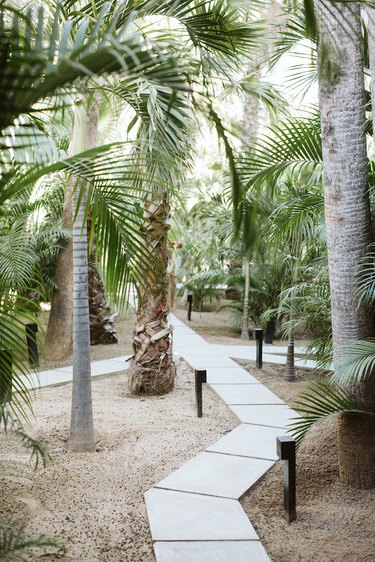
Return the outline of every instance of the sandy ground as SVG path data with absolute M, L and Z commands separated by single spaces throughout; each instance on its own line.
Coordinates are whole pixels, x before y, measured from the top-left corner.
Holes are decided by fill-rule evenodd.
M 71 384 L 47 388 L 39 392 L 34 402 L 36 420 L 32 428 L 32 434 L 45 443 L 54 460 L 45 470 L 33 473 L 27 462 L 28 457 L 15 441 L 1 439 L 2 461 L 5 469 L 1 475 L 0 516 L 8 517 L 10 509 L 20 517 L 25 516 L 29 519 L 28 530 L 34 535 L 44 533 L 50 536 L 60 536 L 69 549 L 68 555 L 45 554 L 43 560 L 60 560 L 86 562 L 150 562 L 155 560 L 153 553 L 143 496 L 146 490 L 237 425 L 237 420 L 209 387 L 204 390 L 204 418 L 197 419 L 194 401 L 193 373 L 185 362 L 179 361 L 175 391 L 164 397 L 137 398 L 126 395 L 126 372 L 93 379 L 93 399 L 97 446 L 97 452 L 93 454 L 73 454 L 66 451 L 70 412 Z M 18 499 L 16 505 L 9 502 L 9 491 Z
M 168 396 L 143 399 L 126 396 L 125 374 L 93 379 L 95 425 L 97 430 L 98 452 L 93 455 L 67 455 L 66 450 L 69 420 L 71 386 L 67 385 L 43 390 L 35 401 L 36 421 L 32 432 L 46 443 L 54 459 L 46 470 L 33 474 L 27 463 L 27 457 L 13 441 L 1 442 L 2 458 L 0 516 L 12 513 L 15 519 L 27 515 L 33 532 L 62 536 L 70 548 L 67 556 L 45 555 L 44 560 L 139 562 L 154 561 L 142 493 L 238 423 L 221 401 L 207 388 L 205 403 L 206 416 L 200 421 L 195 416 L 191 378 L 186 366 L 182 362 L 176 390 Z M 332 419 L 319 424 L 312 430 L 298 453 L 297 466 L 297 521 L 288 526 L 283 517 L 282 463 L 275 465 L 243 500 L 242 504 L 274 562 L 375 562 L 375 491 L 359 491 L 344 487 L 339 481 L 336 454 L 336 421 Z M 237 360 L 262 382 L 288 403 L 316 377 L 312 371 L 297 369 L 298 382 L 288 383 L 283 376 L 283 366 L 264 364 L 263 370 L 256 370 L 254 363 Z M 218 314 L 213 312 L 193 313 L 191 327 L 212 343 L 231 345 L 254 345 L 240 339 L 238 330 L 231 328 L 229 313 L 224 311 Z M 131 333 L 134 321 L 131 316 L 116 320 L 120 344 L 92 347 L 93 360 L 131 353 Z M 186 309 L 181 307 L 172 312 L 186 322 Z M 17 504 L 10 500 L 10 494 L 18 498 Z
M 332 418 L 321 422 L 312 429 L 306 438 L 297 455 L 297 520 L 290 525 L 283 519 L 283 463 L 277 463 L 250 491 L 241 502 L 269 554 L 273 562 L 375 562 L 375 490 L 357 490 L 346 487 L 340 483 L 338 473 L 336 439 L 336 419 Z M 239 360 L 237 361 L 269 388 L 289 404 L 298 393 L 305 389 L 307 382 L 314 380 L 313 371 L 297 369 L 298 382 L 290 383 L 283 379 L 284 367 L 265 364 L 263 370 L 255 369 L 255 363 Z

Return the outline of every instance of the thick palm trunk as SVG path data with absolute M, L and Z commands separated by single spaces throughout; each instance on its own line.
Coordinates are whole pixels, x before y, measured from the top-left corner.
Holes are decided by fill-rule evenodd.
M 320 0 L 316 0 L 319 41 L 320 76 L 319 87 L 323 149 L 325 212 L 331 297 L 334 358 L 344 342 L 364 338 L 373 335 L 373 325 L 368 310 L 359 306 L 357 287 L 357 275 L 360 259 L 365 252 L 371 239 L 370 207 L 367 186 L 366 141 L 364 131 L 365 113 L 362 43 L 359 8 L 357 4 L 330 4 L 329 11 Z M 375 419 L 366 416 L 344 415 L 339 424 L 339 463 L 340 477 L 345 483 L 358 487 L 371 487 L 375 485 Z M 367 409 L 375 410 L 375 391 L 373 382 L 353 386 L 351 390 Z
M 168 317 L 167 294 L 168 290 L 167 271 L 168 254 L 167 249 L 167 242 L 169 205 L 166 194 L 161 201 L 151 204 L 145 217 L 141 234 L 146 248 L 152 250 L 153 268 L 145 274 L 145 280 L 140 291 L 140 300 L 137 313 L 137 322 L 134 332 L 133 342 L 134 356 L 133 362 L 129 370 L 128 382 L 129 390 L 134 394 L 142 394 L 151 395 L 168 393 L 174 387 L 175 367 L 173 360 L 170 336 L 173 327 L 168 324 Z
M 91 383 L 90 344 L 89 309 L 88 302 L 88 251 L 87 234 L 85 226 L 85 212 L 86 198 L 84 193 L 73 223 L 73 381 L 71 423 L 69 446 L 70 451 L 83 452 L 95 452 L 95 441 L 93 423 Z M 86 150 L 87 141 L 87 113 L 84 100 L 80 99 L 76 102 L 74 119 L 72 149 L 73 154 Z M 76 189 L 73 196 L 73 211 L 77 208 L 78 194 Z
M 241 339 L 245 340 L 249 340 L 249 326 L 248 322 L 249 314 L 249 301 L 250 279 L 250 266 L 249 262 L 247 258 L 245 258 L 244 261 L 245 286 L 244 294 L 243 317 L 242 324 Z

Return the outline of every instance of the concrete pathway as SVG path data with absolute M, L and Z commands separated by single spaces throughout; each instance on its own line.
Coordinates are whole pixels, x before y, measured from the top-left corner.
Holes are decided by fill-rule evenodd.
M 73 374 L 73 366 L 66 366 L 64 367 L 31 373 L 27 376 L 20 376 L 28 390 L 38 389 L 38 388 L 72 382 Z M 116 373 L 127 369 L 129 365 L 126 361 L 130 356 L 121 356 L 109 359 L 95 361 L 91 362 L 91 371 L 92 377 L 106 375 L 112 373 Z
M 146 492 L 145 499 L 156 558 L 158 562 L 271 562 L 252 525 L 238 501 L 276 461 L 276 437 L 286 433 L 286 425 L 296 413 L 274 394 L 229 357 L 255 360 L 256 346 L 231 346 L 210 344 L 181 321 L 171 314 L 171 321 L 174 326 L 173 339 L 174 354 L 184 358 L 193 368 L 207 370 L 207 382 L 239 419 L 239 425 L 234 429 Z M 72 367 L 68 366 L 32 374 L 25 381 L 28 389 L 72 382 Z M 128 355 L 92 362 L 92 377 L 122 371 L 128 367 Z M 265 346 L 262 361 L 279 364 L 285 363 L 286 346 Z M 296 364 L 314 367 L 314 362 L 298 359 Z
M 236 357 L 254 360 L 256 351 L 254 346 L 227 346 L 208 343 L 176 317 L 171 316 L 171 322 L 174 326 L 173 349 L 176 354 L 183 357 L 194 369 L 207 369 L 207 382 L 220 398 L 224 400 L 239 419 L 241 424 L 146 492 L 145 499 L 157 562 L 269 562 L 270 559 L 252 525 L 238 501 L 276 461 L 276 437 L 286 433 L 286 425 L 296 414 L 279 398 L 229 357 Z M 264 362 L 285 363 L 286 346 L 269 346 L 272 353 L 266 351 L 263 355 Z M 280 515 L 283 507 L 280 501 Z

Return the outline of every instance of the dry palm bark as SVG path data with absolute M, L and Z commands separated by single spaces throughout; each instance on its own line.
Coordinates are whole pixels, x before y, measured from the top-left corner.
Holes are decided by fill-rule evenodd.
M 114 322 L 115 316 L 111 311 L 106 298 L 105 289 L 103 282 L 98 271 L 94 267 L 89 266 L 88 274 L 89 296 L 90 337 L 91 345 L 119 343 Z
M 133 337 L 134 358 L 129 371 L 128 382 L 129 390 L 134 394 L 144 394 L 149 395 L 164 394 L 173 389 L 175 376 L 175 366 L 173 361 L 171 341 L 172 326 L 168 324 L 168 312 L 167 297 L 168 293 L 167 266 L 168 259 L 167 244 L 169 205 L 166 193 L 160 200 L 150 204 L 145 214 L 141 234 L 145 248 L 152 258 L 152 267 L 145 272 L 144 279 L 140 289 L 140 299 L 137 312 L 137 321 Z
M 324 172 L 325 219 L 326 225 L 330 283 L 334 357 L 346 342 L 365 338 L 374 335 L 373 321 L 369 310 L 360 305 L 357 282 L 357 275 L 360 262 L 372 239 L 369 194 L 368 196 L 366 141 L 364 130 L 365 121 L 364 68 L 359 4 L 332 4 L 327 8 L 326 3 L 315 1 L 319 34 L 319 65 L 320 69 L 319 94 L 321 117 Z M 375 486 L 375 416 L 344 414 L 339 419 L 339 465 L 340 477 L 344 483 L 357 487 L 367 488 Z M 375 378 L 367 382 L 353 385 L 351 391 L 365 409 L 375 412 Z
M 111 311 L 106 296 L 104 284 L 98 271 L 93 265 L 89 265 L 88 270 L 89 306 L 90 330 L 90 341 L 91 345 L 106 344 L 111 344 L 118 343 L 118 339 L 114 322 L 115 316 Z M 96 254 L 95 235 L 95 229 L 91 238 L 90 251 L 90 260 L 95 263 Z M 89 240 L 92 229 L 92 209 L 90 209 L 87 220 L 87 229 Z

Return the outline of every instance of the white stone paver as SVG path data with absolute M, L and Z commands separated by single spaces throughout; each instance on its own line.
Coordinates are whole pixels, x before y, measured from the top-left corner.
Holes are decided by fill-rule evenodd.
M 243 423 L 157 484 L 145 494 L 145 498 L 157 562 L 270 562 L 268 555 L 256 536 L 232 539 L 228 536 L 234 531 L 232 518 L 227 511 L 237 505 L 236 516 L 245 515 L 236 499 L 248 490 L 276 461 L 276 437 L 287 432 L 286 427 L 292 417 L 297 416 L 283 401 L 233 361 L 231 357 L 255 359 L 255 346 L 222 346 L 208 343 L 193 337 L 194 332 L 180 325 L 174 334 L 174 351 L 185 359 L 194 368 L 207 370 L 207 382 L 228 405 Z M 285 363 L 286 346 L 272 347 L 268 345 L 270 353 L 265 350 L 262 360 L 280 364 Z M 245 522 L 240 516 L 241 524 Z
M 72 382 L 73 372 L 72 366 L 67 366 L 65 367 L 30 373 L 27 377 L 23 376 L 20 377 L 28 390 Z M 93 361 L 91 364 L 91 373 L 93 377 L 106 374 L 115 373 L 125 370 L 129 367 L 129 363 L 125 360 L 130 356 L 125 356 L 107 360 Z
M 207 374 L 207 383 L 212 384 L 259 384 L 258 380 L 239 366 L 233 366 L 231 367 L 221 367 L 223 368 L 212 367 L 206 368 Z
M 285 431 L 279 428 L 268 427 L 253 425 L 241 424 L 229 433 L 208 447 L 206 451 L 216 452 L 234 455 L 238 455 L 263 459 L 275 460 L 279 459 L 276 453 L 276 437 L 285 434 Z
M 252 541 L 215 541 L 205 542 L 201 541 L 197 542 L 155 542 L 154 549 L 158 562 L 270 562 L 270 559 L 260 541 L 254 540 Z
M 204 452 L 199 454 L 180 468 L 165 478 L 156 485 L 158 488 L 162 488 L 211 495 L 228 498 L 238 499 L 273 465 L 273 461 L 249 458 L 215 453 Z
M 234 363 L 232 360 L 227 357 L 222 357 L 212 354 L 206 355 L 202 353 L 198 353 L 195 351 L 188 351 L 184 352 L 184 350 L 179 348 L 179 352 L 193 368 L 215 368 L 232 367 Z
M 285 429 L 290 422 L 292 418 L 297 417 L 297 413 L 293 410 L 284 404 L 278 405 L 230 405 L 230 409 L 234 412 L 241 422 L 251 424 L 275 427 Z
M 156 541 L 190 541 L 233 540 L 255 540 L 259 538 L 239 503 L 235 500 L 202 495 L 153 488 L 146 492 L 145 497 L 152 539 Z
M 226 385 L 211 385 L 215 392 L 229 405 L 236 404 L 284 404 L 284 402 L 278 397 L 263 385 L 259 383 L 260 384 L 248 385 L 245 386 L 236 384 Z

